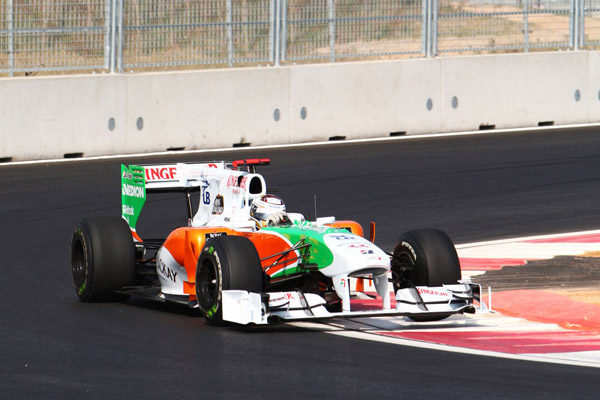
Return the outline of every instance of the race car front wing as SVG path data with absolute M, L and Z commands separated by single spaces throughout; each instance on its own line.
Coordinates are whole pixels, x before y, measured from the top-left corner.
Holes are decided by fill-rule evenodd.
M 462 282 L 454 285 L 444 285 L 440 287 L 417 287 L 400 289 L 395 294 L 395 308 L 385 308 L 351 311 L 333 312 L 327 311 L 325 298 L 313 293 L 304 293 L 300 291 L 256 293 L 239 290 L 226 290 L 222 292 L 222 320 L 244 325 L 252 324 L 261 325 L 282 321 L 319 320 L 321 319 L 384 316 L 407 316 L 415 319 L 424 318 L 443 318 L 453 314 L 466 313 L 473 313 L 487 309 L 485 305 L 481 300 L 481 289 L 479 285 L 468 282 Z

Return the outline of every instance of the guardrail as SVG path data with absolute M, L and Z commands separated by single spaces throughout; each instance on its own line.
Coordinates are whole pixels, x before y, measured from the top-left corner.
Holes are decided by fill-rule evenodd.
M 480 54 L 484 53 L 592 49 L 600 46 L 600 0 L 359 0 L 151 0 L 0 0 L 0 72 L 9 75 L 76 71 L 89 72 L 116 72 L 215 66 L 272 65 L 371 58 L 426 57 L 448 54 Z

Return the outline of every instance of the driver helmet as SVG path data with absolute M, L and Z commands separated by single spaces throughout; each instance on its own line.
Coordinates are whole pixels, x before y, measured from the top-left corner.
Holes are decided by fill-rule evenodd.
M 265 194 L 253 200 L 250 209 L 250 216 L 259 223 L 261 227 L 276 225 L 286 221 L 286 208 L 282 199 L 276 196 L 269 194 Z

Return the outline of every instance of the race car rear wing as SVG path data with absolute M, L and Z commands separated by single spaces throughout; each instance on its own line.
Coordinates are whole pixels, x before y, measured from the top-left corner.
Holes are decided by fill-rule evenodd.
M 122 208 L 122 216 L 128 223 L 131 229 L 135 233 L 138 219 L 146 200 L 147 193 L 158 192 L 184 192 L 186 196 L 188 209 L 188 218 L 192 220 L 193 212 L 190 193 L 194 191 L 201 191 L 201 207 L 211 211 L 214 199 L 228 192 L 245 193 L 247 203 L 249 198 L 264 194 L 266 190 L 266 184 L 262 176 L 254 173 L 256 166 L 271 164 L 269 159 L 249 159 L 230 162 L 222 161 L 198 163 L 187 163 L 121 166 Z M 239 169 L 246 167 L 246 172 Z
M 175 191 L 184 190 L 191 187 L 199 187 L 206 178 L 209 173 L 210 169 L 219 170 L 231 169 L 232 165 L 223 161 L 219 162 L 188 164 L 183 163 L 156 165 L 143 165 L 146 190 L 151 191 Z

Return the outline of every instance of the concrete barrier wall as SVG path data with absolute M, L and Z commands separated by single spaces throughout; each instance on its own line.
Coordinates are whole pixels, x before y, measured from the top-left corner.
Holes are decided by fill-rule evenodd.
M 557 124 L 600 122 L 600 52 L 553 52 L 549 53 L 517 54 L 256 68 L 138 74 L 11 78 L 0 80 L 0 102 L 3 112 L 0 122 L 0 158 L 27 159 L 62 158 L 65 154 L 82 153 L 89 155 L 160 151 L 170 148 L 196 149 L 229 147 L 236 143 L 267 144 L 284 144 L 328 139 L 333 136 L 356 138 L 388 136 L 391 132 L 432 133 L 447 131 L 476 130 L 482 125 L 493 125 L 497 128 L 536 126 L 539 122 L 552 121 Z
M 543 121 L 553 121 L 557 124 L 590 122 L 590 107 L 600 105 L 597 100 L 592 104 L 590 85 L 600 88 L 600 81 L 590 82 L 590 52 L 558 53 L 522 54 L 497 56 L 477 57 L 476 62 L 466 62 L 459 59 L 444 59 L 442 66 L 443 130 L 470 129 L 477 129 L 479 124 L 492 124 L 501 128 L 528 126 L 534 126 Z M 455 95 L 457 99 L 457 108 L 452 107 L 452 99 Z

